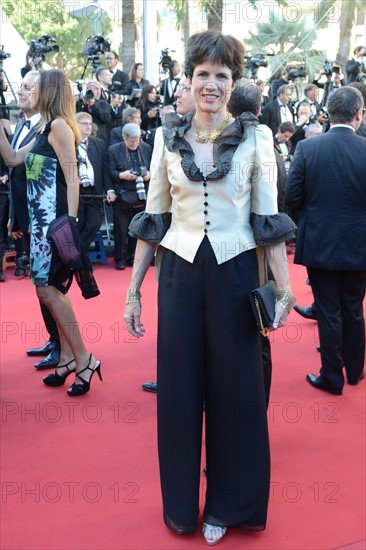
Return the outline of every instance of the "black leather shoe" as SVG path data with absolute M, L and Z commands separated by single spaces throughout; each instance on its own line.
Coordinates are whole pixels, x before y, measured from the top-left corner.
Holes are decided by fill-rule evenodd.
M 365 377 L 365 371 L 363 370 L 357 381 L 348 380 L 348 384 L 352 386 L 354 386 L 358 385 L 359 381 L 364 379 Z
M 317 320 L 317 314 L 311 306 L 309 307 L 303 307 L 295 305 L 294 304 L 294 309 L 298 314 L 307 319 L 316 320 Z
M 55 346 L 55 341 L 49 340 L 44 346 L 37 348 L 33 348 L 26 350 L 26 354 L 29 356 L 46 356 L 50 354 L 53 350 Z
M 49 353 L 49 355 L 42 360 L 38 362 L 34 365 L 37 370 L 43 370 L 48 369 L 55 368 L 59 365 L 60 359 L 60 350 L 59 346 L 55 346 L 53 350 Z
M 0 282 L 5 282 L 6 280 L 6 276 L 2 273 L 4 272 L 0 271 Z
M 126 263 L 122 260 L 121 260 L 117 262 L 116 261 L 115 268 L 118 270 L 124 270 L 126 267 Z
M 321 351 L 321 347 L 322 346 L 318 345 L 317 344 L 316 349 L 319 353 Z
M 157 383 L 153 382 L 148 382 L 150 383 L 144 383 L 142 384 L 142 388 L 146 391 L 154 393 L 157 393 Z
M 321 375 L 317 376 L 313 374 L 309 373 L 306 375 L 306 379 L 314 388 L 326 391 L 334 395 L 342 395 L 342 389 L 335 388 L 328 384 Z
M 27 274 L 27 270 L 19 267 L 16 267 L 15 272 L 14 270 L 14 275 L 18 277 L 25 277 Z

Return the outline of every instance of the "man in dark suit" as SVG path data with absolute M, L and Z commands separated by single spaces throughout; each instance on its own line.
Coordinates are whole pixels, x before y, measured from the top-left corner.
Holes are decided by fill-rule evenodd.
M 29 219 L 27 201 L 27 181 L 25 168 L 24 164 L 9 169 L 10 186 L 9 229 L 12 235 L 17 239 L 23 237 L 28 243 L 29 249 Z M 19 121 L 12 138 L 12 147 L 17 150 L 31 142 L 35 137 L 35 126 L 39 120 L 40 116 L 38 112 L 30 106 L 30 94 L 35 80 L 38 75 L 37 71 L 29 71 L 24 77 L 18 92 L 18 102 L 17 106 L 23 113 L 24 117 Z M 57 367 L 60 357 L 60 346 L 59 335 L 56 323 L 47 307 L 40 302 L 41 311 L 46 328 L 50 336 L 49 340 L 45 345 L 38 348 L 32 348 L 27 350 L 27 355 L 34 356 L 46 356 L 45 359 L 39 361 L 34 365 L 39 370 Z
M 123 141 L 122 130 L 124 125 L 128 123 L 134 123 L 140 126 L 142 121 L 141 116 L 141 111 L 134 107 L 127 107 L 122 114 L 122 124 L 111 130 L 110 135 L 110 139 L 109 144 L 110 146 L 114 144 L 119 143 Z M 142 132 L 142 138 L 144 133 L 146 132 Z
M 118 54 L 112 50 L 107 52 L 105 56 L 106 65 L 110 71 L 112 75 L 112 84 L 114 84 L 115 91 L 119 94 L 128 95 L 129 91 L 129 77 L 127 73 L 118 69 Z
M 140 142 L 141 136 L 141 130 L 139 124 L 129 123 L 123 127 L 122 132 L 124 141 L 111 146 L 108 151 L 108 160 L 113 189 L 112 193 L 114 234 L 114 256 L 116 269 L 124 270 L 128 262 L 132 266 L 136 240 L 128 236 L 128 226 L 135 214 L 144 210 L 147 200 L 141 200 L 138 195 L 136 186 L 138 174 L 142 176 L 146 193 L 150 175 L 149 171 L 152 152 L 150 145 Z M 145 167 L 146 171 L 145 175 L 141 175 L 141 167 Z M 127 244 L 129 242 L 129 250 Z
M 366 53 L 365 47 L 360 46 L 355 48 L 354 53 L 354 58 L 346 62 L 346 66 L 347 84 L 351 83 L 357 80 L 359 75 L 366 72 L 366 67 L 364 61 L 364 57 Z
M 76 115 L 77 120 L 81 134 L 82 140 L 77 150 L 78 171 L 80 182 L 80 193 L 78 213 L 78 227 L 81 239 L 87 251 L 93 241 L 101 225 L 102 221 L 103 200 L 102 195 L 106 194 L 110 186 L 109 181 L 109 171 L 106 147 L 102 139 L 91 137 L 93 121 L 90 114 L 81 112 Z
M 99 136 L 104 142 L 107 148 L 108 147 L 109 137 L 109 131 L 112 119 L 112 110 L 107 100 L 101 98 L 102 90 L 101 85 L 96 80 L 89 80 L 86 85 L 86 93 L 77 100 L 76 107 L 76 111 L 89 113 L 92 117 L 94 123 L 98 125 Z
M 274 136 L 275 136 L 281 123 L 286 122 L 294 123 L 294 111 L 290 103 L 293 91 L 293 86 L 285 84 L 278 88 L 277 93 L 278 94 L 276 99 L 268 103 L 264 108 L 262 114 L 259 119 L 261 124 L 265 124 L 270 127 Z
M 171 60 L 171 66 L 169 69 L 169 77 L 162 80 L 159 91 L 160 95 L 163 100 L 163 105 L 172 105 L 175 101 L 175 93 L 180 79 L 178 76 L 181 70 L 179 62 L 175 60 Z
M 361 123 L 364 103 L 361 93 L 348 85 L 335 91 L 329 99 L 328 108 L 331 129 L 323 135 L 299 142 L 288 176 L 286 187 L 286 203 L 302 210 L 298 230 L 295 263 L 306 265 L 314 296 L 318 321 L 322 364 L 319 376 L 309 373 L 306 380 L 313 386 L 335 395 L 342 395 L 344 380 L 342 369 L 344 365 L 349 385 L 356 385 L 363 376 L 365 353 L 365 323 L 363 313 L 363 302 L 366 286 L 366 139 L 355 134 Z

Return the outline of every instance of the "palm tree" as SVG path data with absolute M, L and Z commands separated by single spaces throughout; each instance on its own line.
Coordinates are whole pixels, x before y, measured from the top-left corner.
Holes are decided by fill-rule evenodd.
M 316 30 L 313 22 L 310 17 L 304 17 L 297 21 L 288 21 L 278 16 L 274 15 L 272 21 L 267 23 L 257 23 L 255 32 L 249 31 L 250 37 L 245 43 L 254 54 L 259 53 L 265 53 L 270 54 L 268 61 L 273 74 L 285 64 L 293 63 L 303 66 L 308 74 L 312 75 L 319 71 L 324 61 L 324 53 L 311 48 L 316 39 Z
M 122 5 L 122 36 L 123 40 L 122 57 L 123 67 L 124 71 L 129 72 L 132 65 L 135 61 L 135 42 L 136 38 L 135 23 L 135 4 L 133 0 L 123 0 Z
M 175 13 L 176 21 L 175 25 L 177 30 L 181 30 L 183 35 L 184 49 L 185 50 L 190 34 L 189 17 L 189 0 L 168 0 L 167 6 L 169 11 Z
M 355 23 L 357 12 L 363 13 L 365 19 L 365 0 L 340 0 L 340 6 L 339 4 L 339 0 L 321 0 L 319 7 L 319 26 L 324 27 L 328 25 L 330 19 L 334 17 L 334 18 L 339 20 L 339 42 L 336 63 L 340 65 L 344 68 L 346 62 L 350 56 L 352 29 Z M 321 19 L 324 15 L 324 20 Z
M 223 0 L 202 0 L 202 9 L 206 12 L 207 16 L 207 29 L 210 31 L 215 31 L 222 32 L 222 20 Z

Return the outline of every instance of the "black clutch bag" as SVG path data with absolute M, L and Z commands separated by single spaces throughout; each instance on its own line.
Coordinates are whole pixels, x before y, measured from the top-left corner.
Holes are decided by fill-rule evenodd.
M 270 328 L 272 327 L 275 315 L 275 304 L 277 300 L 277 287 L 275 282 L 271 280 L 250 292 L 249 295 L 250 302 L 252 306 L 255 318 L 261 334 L 264 336 L 268 336 Z

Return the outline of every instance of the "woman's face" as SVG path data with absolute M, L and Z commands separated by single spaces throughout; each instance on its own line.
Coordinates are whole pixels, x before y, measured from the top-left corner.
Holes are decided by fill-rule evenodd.
M 155 88 L 148 94 L 147 98 L 149 102 L 154 103 L 155 103 L 156 98 L 156 94 L 157 92 Z
M 138 65 L 138 67 L 136 69 L 136 77 L 140 79 L 143 79 L 144 77 L 144 66 L 142 65 Z
M 29 102 L 32 110 L 37 110 L 37 106 L 38 108 L 40 93 L 39 95 L 40 82 L 40 78 L 41 77 L 37 76 L 34 81 L 33 85 L 30 91 Z
M 212 113 L 216 113 L 222 110 L 226 112 L 226 106 L 230 98 L 233 87 L 232 71 L 229 67 L 209 62 L 205 62 L 195 67 L 192 78 L 191 91 L 197 111 Z

